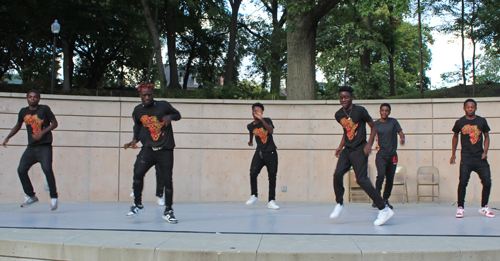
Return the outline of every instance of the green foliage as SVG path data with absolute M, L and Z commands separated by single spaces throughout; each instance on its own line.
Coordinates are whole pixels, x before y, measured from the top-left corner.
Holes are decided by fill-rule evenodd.
M 394 21 L 390 20 L 388 8 L 379 2 L 374 1 L 369 3 L 346 5 L 335 10 L 319 24 L 317 45 L 318 49 L 317 65 L 323 72 L 328 82 L 318 98 L 326 99 L 335 95 L 338 87 L 344 84 L 354 86 L 357 98 L 387 98 L 389 94 L 389 78 L 390 69 L 388 61 L 390 56 L 390 48 L 394 48 L 394 58 L 395 90 L 396 94 L 411 93 L 415 92 L 419 71 L 418 30 L 417 26 L 404 21 L 401 16 L 409 11 L 408 2 L 400 1 L 398 6 L 393 7 L 393 15 L 400 14 Z M 423 50 L 424 70 L 430 67 L 431 54 L 427 45 L 434 43 L 428 26 L 423 26 Z M 368 70 L 362 66 L 361 55 L 365 49 L 370 51 L 370 64 Z M 359 14 L 363 14 L 371 20 L 369 27 Z M 369 12 L 370 8 L 376 7 L 375 11 Z

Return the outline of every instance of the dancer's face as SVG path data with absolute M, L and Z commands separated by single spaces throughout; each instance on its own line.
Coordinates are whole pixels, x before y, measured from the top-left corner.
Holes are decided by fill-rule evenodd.
M 470 101 L 471 102 L 467 102 L 464 107 L 464 110 L 467 116 L 472 117 L 470 116 L 474 116 L 477 109 L 476 104 L 474 102 Z
M 152 104 L 153 102 L 153 91 L 150 89 L 144 89 L 140 91 L 140 95 L 143 105 L 148 106 Z
M 339 93 L 339 99 L 340 103 L 344 109 L 348 109 L 351 105 L 353 100 L 352 94 L 346 91 L 344 91 Z
M 382 106 L 380 109 L 380 113 L 381 119 L 386 120 L 387 120 L 389 115 L 390 115 L 391 111 L 389 107 L 385 106 Z
M 38 106 L 40 99 L 40 98 L 37 93 L 33 92 L 29 92 L 27 96 L 27 99 L 29 106 L 34 107 Z

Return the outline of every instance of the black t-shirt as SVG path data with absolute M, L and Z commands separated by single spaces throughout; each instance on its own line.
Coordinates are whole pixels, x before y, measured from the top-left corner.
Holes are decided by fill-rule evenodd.
M 402 129 L 399 123 L 396 119 L 392 118 L 388 118 L 387 122 L 382 122 L 378 120 L 374 122 L 377 127 L 378 143 L 380 149 L 376 154 L 385 155 L 396 155 L 396 151 L 398 146 L 397 135 Z
M 154 101 L 153 105 L 147 107 L 142 104 L 137 105 L 134 109 L 132 116 L 135 123 L 134 128 L 134 139 L 139 140 L 139 134 L 141 126 L 145 128 L 146 143 L 142 146 L 149 147 L 163 147 L 167 149 L 172 149 L 175 147 L 175 143 L 173 134 L 172 125 L 164 126 L 163 120 L 163 116 L 170 115 L 171 120 L 174 121 L 180 120 L 181 116 L 179 112 L 166 101 Z
M 461 133 L 461 157 L 481 157 L 482 153 L 484 152 L 483 147 L 483 133 L 487 133 L 491 130 L 485 118 L 476 115 L 476 116 L 473 120 L 469 120 L 464 116 L 458 120 L 456 122 L 452 130 L 455 133 Z
M 253 122 L 252 122 L 247 125 L 247 129 L 252 133 L 254 134 L 257 144 L 256 151 L 261 151 L 268 152 L 276 150 L 276 146 L 274 142 L 272 134 L 269 134 L 267 130 L 261 121 L 254 125 Z M 274 128 L 274 126 L 271 119 L 269 118 L 263 118 L 266 122 L 266 123 Z
M 49 126 L 51 120 L 55 119 L 55 116 L 51 110 L 48 106 L 39 104 L 35 110 L 30 110 L 28 106 L 21 109 L 18 115 L 18 122 L 26 124 L 28 136 L 28 146 L 51 145 L 53 140 L 52 132 L 49 132 L 42 136 L 42 138 L 38 141 L 33 139 L 32 135 L 38 133 Z
M 335 114 L 335 118 L 342 126 L 344 130 L 344 147 L 348 148 L 353 149 L 366 144 L 366 123 L 372 121 L 372 118 L 364 107 L 352 104 L 351 110 L 345 111 L 341 107 Z

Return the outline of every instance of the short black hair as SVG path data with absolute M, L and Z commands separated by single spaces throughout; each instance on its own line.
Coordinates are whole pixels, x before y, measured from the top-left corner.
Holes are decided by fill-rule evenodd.
M 474 102 L 476 108 L 477 106 L 477 104 L 475 100 L 470 98 L 466 100 L 465 100 L 464 104 L 464 108 L 468 102 Z
M 260 107 L 264 112 L 264 105 L 259 102 L 256 103 L 255 102 L 252 106 L 252 109 L 254 109 L 254 107 Z
M 36 94 L 38 97 L 39 99 L 41 96 L 39 92 L 39 91 L 33 89 L 27 92 L 27 98 L 30 92 L 31 93 L 36 93 Z
M 344 92 L 348 92 L 352 95 L 354 91 L 355 90 L 351 87 L 346 85 L 342 86 L 339 89 L 338 93 Z
M 384 106 L 389 108 L 390 111 L 391 109 L 391 107 L 389 103 L 383 103 L 382 105 L 381 103 L 380 110 L 383 106 L 384 108 Z

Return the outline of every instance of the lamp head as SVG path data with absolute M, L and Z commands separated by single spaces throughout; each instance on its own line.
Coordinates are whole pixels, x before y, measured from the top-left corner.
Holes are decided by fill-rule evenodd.
M 51 24 L 51 29 L 52 33 L 57 34 L 60 32 L 60 25 L 56 19 L 52 25 Z

